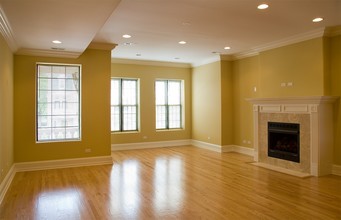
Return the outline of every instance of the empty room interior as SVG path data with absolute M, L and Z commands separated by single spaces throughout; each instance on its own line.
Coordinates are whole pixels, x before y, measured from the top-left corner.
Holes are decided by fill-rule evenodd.
M 175 0 L 171 1 L 147 0 L 0 0 L 0 219 L 250 219 L 341 219 L 341 0 L 209 0 Z

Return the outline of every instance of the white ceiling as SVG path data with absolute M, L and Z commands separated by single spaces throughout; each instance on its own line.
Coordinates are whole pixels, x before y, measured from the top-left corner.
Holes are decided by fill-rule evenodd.
M 325 27 L 341 25 L 341 0 L 170 0 L 28 0 L 0 0 L 0 5 L 12 29 L 14 40 L 19 51 L 41 50 L 46 52 L 51 51 L 51 47 L 57 47 L 50 42 L 57 39 L 63 42 L 59 47 L 65 48 L 64 52 L 77 53 L 83 52 L 91 41 L 96 42 L 115 43 L 119 45 L 112 51 L 112 58 L 188 63 L 194 64 L 211 60 L 219 55 L 211 53 L 218 52 L 224 54 L 237 54 L 277 42 L 283 41 L 321 30 Z M 258 10 L 257 5 L 265 2 L 269 4 L 269 8 L 265 10 Z M 324 21 L 317 23 L 311 22 L 314 17 L 323 17 Z M 123 34 L 129 34 L 133 37 L 129 39 L 121 38 Z M 177 43 L 182 40 L 186 41 L 185 46 Z M 223 46 L 230 46 L 232 50 L 224 50 Z M 124 43 L 132 43 L 132 45 L 124 45 Z

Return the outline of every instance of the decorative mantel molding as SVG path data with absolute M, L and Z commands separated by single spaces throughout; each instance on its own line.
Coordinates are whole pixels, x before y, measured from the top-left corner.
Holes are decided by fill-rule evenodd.
M 333 141 L 334 137 L 333 130 L 333 104 L 339 100 L 339 97 L 329 96 L 311 96 L 307 97 L 290 97 L 268 98 L 251 98 L 246 100 L 253 104 L 254 126 L 254 151 L 255 149 L 254 161 L 262 163 L 266 163 L 295 171 L 299 171 L 308 174 L 316 176 L 326 175 L 332 173 L 333 157 Z M 299 163 L 273 158 L 268 159 L 267 155 L 264 156 L 264 149 L 267 148 L 267 139 L 263 136 L 267 135 L 267 131 L 264 131 L 264 127 L 267 127 L 267 121 L 280 120 L 284 122 L 301 122 L 305 121 L 304 126 L 305 139 L 307 143 L 305 147 L 305 159 Z
M 333 103 L 339 99 L 339 97 L 335 96 L 304 96 L 300 97 L 289 97 L 269 98 L 249 98 L 245 100 L 249 102 L 257 105 L 274 104 L 314 104 L 329 103 Z

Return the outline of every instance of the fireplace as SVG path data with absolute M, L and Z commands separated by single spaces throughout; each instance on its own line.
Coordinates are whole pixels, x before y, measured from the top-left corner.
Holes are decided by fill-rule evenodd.
M 276 158 L 295 162 L 300 163 L 300 125 L 296 123 L 271 122 L 270 122 L 268 122 L 268 156 Z

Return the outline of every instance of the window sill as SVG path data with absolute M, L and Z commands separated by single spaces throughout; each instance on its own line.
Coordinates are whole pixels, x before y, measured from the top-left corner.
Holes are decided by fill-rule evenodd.
M 141 132 L 139 131 L 124 131 L 120 132 L 111 132 L 112 135 L 116 135 L 116 134 L 120 135 L 125 134 L 137 134 Z

